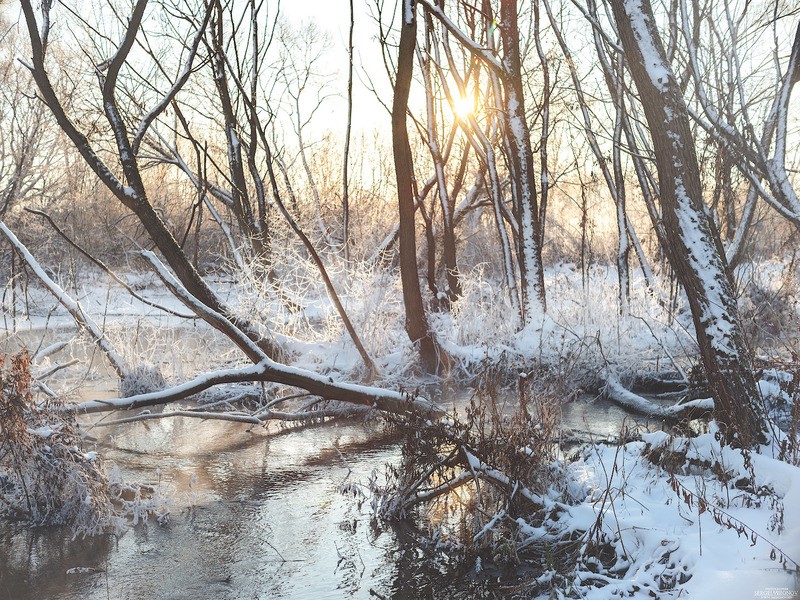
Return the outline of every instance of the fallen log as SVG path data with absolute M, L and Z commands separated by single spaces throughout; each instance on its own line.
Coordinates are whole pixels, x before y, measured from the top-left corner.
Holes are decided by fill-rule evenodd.
M 604 377 L 604 386 L 601 393 L 604 397 L 631 412 L 648 416 L 672 421 L 691 420 L 710 414 L 714 407 L 713 399 L 708 398 L 693 400 L 668 406 L 661 406 L 641 396 L 630 391 L 622 385 L 618 378 L 607 373 Z
M 109 421 L 102 421 L 91 425 L 91 427 L 104 427 L 149 420 L 179 417 L 194 418 L 205 420 L 221 420 L 256 425 L 264 425 L 271 420 L 287 422 L 301 422 L 329 418 L 346 418 L 367 415 L 370 411 L 369 407 L 355 406 L 339 406 L 334 407 L 300 412 L 266 411 L 256 414 L 200 411 L 196 410 L 178 410 L 156 413 L 145 412 L 140 414 Z
M 435 403 L 425 398 L 406 393 L 369 386 L 335 381 L 331 378 L 302 369 L 279 364 L 265 357 L 260 363 L 241 368 L 220 370 L 205 374 L 182 384 L 154 392 L 116 399 L 88 401 L 67 406 L 68 410 L 81 413 L 91 413 L 107 411 L 135 409 L 170 403 L 187 398 L 214 386 L 229 383 L 253 382 L 258 381 L 279 383 L 303 389 L 322 398 L 336 400 L 370 407 L 397 414 L 412 414 L 435 419 L 444 415 L 444 410 Z

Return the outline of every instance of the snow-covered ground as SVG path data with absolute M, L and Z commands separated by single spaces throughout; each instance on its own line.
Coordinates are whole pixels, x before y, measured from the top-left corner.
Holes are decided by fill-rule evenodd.
M 452 378 L 467 380 L 486 362 L 530 363 L 557 364 L 574 366 L 576 378 L 611 366 L 623 371 L 671 369 L 686 364 L 685 357 L 695 353 L 690 320 L 681 303 L 671 307 L 661 292 L 648 289 L 642 280 L 634 276 L 629 315 L 620 316 L 617 303 L 616 278 L 612 268 L 596 267 L 590 270 L 585 285 L 574 265 L 560 265 L 547 270 L 549 312 L 518 332 L 518 319 L 502 286 L 480 267 L 463 276 L 463 297 L 447 312 L 430 313 L 430 321 L 441 344 L 455 360 Z M 302 307 L 300 311 L 289 310 L 269 286 L 251 276 L 210 279 L 211 286 L 235 312 L 262 327 L 265 336 L 275 336 L 292 354 L 292 365 L 351 379 L 360 377 L 361 360 L 323 288 L 308 272 L 309 266 L 301 263 L 294 268 L 306 272 L 301 278 L 294 274 L 282 288 L 283 297 Z M 387 383 L 406 381 L 414 371 L 415 355 L 405 331 L 399 278 L 387 271 L 365 269 L 334 273 L 335 283 L 356 330 Z M 61 285 L 99 325 L 130 363 L 135 365 L 142 345 L 130 344 L 131 338 L 158 329 L 217 334 L 197 319 L 182 319 L 136 299 L 104 275 L 91 272 Z M 24 294 L 17 292 L 17 317 L 12 323 L 10 306 L 5 306 L 3 328 L 25 333 L 26 340 L 46 328 L 67 332 L 72 326 L 72 319 L 48 292 L 32 282 Z M 154 274 L 128 273 L 121 277 L 148 301 L 177 313 L 191 313 L 163 287 Z M 138 360 L 147 363 L 155 360 L 146 352 Z
M 613 597 L 717 599 L 796 598 L 800 589 L 800 468 L 773 457 L 774 446 L 747 453 L 721 445 L 712 432 L 692 438 L 674 438 L 662 432 L 645 434 L 642 441 L 632 442 L 622 447 L 599 445 L 587 448 L 580 460 L 568 465 L 572 493 L 586 499 L 570 509 L 565 529 L 589 531 L 614 550 L 614 559 L 603 564 L 588 557 L 578 566 L 574 581 L 582 598 L 604 599 Z M 679 455 L 684 462 L 663 468 Z M 654 464 L 647 456 L 660 456 L 661 464 Z

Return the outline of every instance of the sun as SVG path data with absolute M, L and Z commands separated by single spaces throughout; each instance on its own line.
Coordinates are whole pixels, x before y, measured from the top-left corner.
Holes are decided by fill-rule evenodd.
M 463 119 L 467 118 L 474 113 L 474 104 L 473 99 L 464 96 L 454 97 L 453 108 L 455 115 Z

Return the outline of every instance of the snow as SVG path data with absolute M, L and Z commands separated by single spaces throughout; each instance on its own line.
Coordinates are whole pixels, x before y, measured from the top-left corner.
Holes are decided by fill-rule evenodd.
M 80 574 L 78 575 L 97 573 L 99 569 L 92 567 L 85 567 L 79 566 L 77 567 L 73 567 L 66 570 L 64 574 L 71 575 Z
M 502 283 L 495 281 L 489 264 L 462 272 L 463 297 L 453 304 L 451 312 L 431 313 L 431 322 L 444 346 L 457 362 L 457 373 L 473 371 L 481 361 L 516 357 L 521 367 L 534 358 L 548 364 L 568 355 L 587 372 L 600 370 L 607 360 L 626 371 L 647 370 L 661 364 L 669 368 L 670 356 L 681 357 L 692 346 L 691 323 L 680 298 L 677 307 L 678 321 L 674 321 L 669 312 L 648 289 L 638 271 L 631 273 L 631 314 L 623 318 L 618 315 L 616 275 L 612 268 L 592 267 L 584 289 L 579 269 L 569 263 L 548 268 L 545 276 L 552 303 L 548 315 L 536 314 L 529 327 L 520 332 L 516 309 Z M 73 293 L 87 314 L 102 315 L 103 333 L 129 365 L 144 359 L 160 365 L 182 382 L 207 361 L 212 371 L 220 368 L 219 360 L 239 362 L 242 358 L 223 343 L 220 334 L 199 320 L 183 321 L 139 302 L 103 275 L 85 273 Z M 208 283 L 235 313 L 244 315 L 254 323 L 269 323 L 271 334 L 287 347 L 293 367 L 325 372 L 336 380 L 352 379 L 360 367 L 358 354 L 348 339 L 322 286 L 303 278 L 296 289 L 286 286 L 287 297 L 301 301 L 303 312 L 290 314 L 263 282 L 253 289 L 247 275 L 235 284 L 223 277 Z M 382 372 L 390 374 L 386 385 L 407 384 L 415 354 L 405 334 L 399 284 L 391 274 L 371 269 L 351 271 L 346 285 L 341 285 L 342 299 L 364 343 Z M 71 317 L 41 288 L 30 285 L 30 314 L 19 317 L 16 328 L 32 332 L 46 326 L 61 331 L 61 342 L 73 326 Z M 143 296 L 175 311 L 187 312 L 181 303 L 161 286 L 157 278 L 125 273 L 122 278 L 136 285 Z M 80 376 L 81 365 L 60 372 L 57 377 Z M 134 338 L 149 349 L 144 353 L 127 345 Z M 313 265 L 283 263 L 299 272 L 312 269 Z M 188 354 L 194 358 L 183 362 L 185 373 L 180 370 L 180 356 Z M 166 347 L 152 345 L 159 339 L 170 343 Z M 651 324 L 651 329 L 642 326 L 642 318 Z M 596 339 L 598 343 L 586 344 L 587 339 Z
M 46 439 L 55 433 L 59 431 L 60 427 L 56 426 L 44 425 L 37 428 L 28 428 L 27 431 L 29 434 Z
M 671 70 L 661 57 L 661 53 L 657 49 L 650 28 L 654 26 L 650 21 L 649 17 L 644 13 L 641 0 L 624 0 L 624 8 L 630 20 L 633 32 L 638 42 L 638 46 L 642 55 L 643 64 L 653 85 L 661 92 L 666 92 Z
M 751 477 L 742 452 L 718 444 L 713 430 L 690 441 L 675 439 L 663 431 L 648 433 L 619 451 L 611 446 L 598 446 L 568 465 L 562 493 L 576 499 L 570 506 L 560 498 L 523 489 L 519 492 L 539 503 L 566 506 L 562 527 L 585 532 L 601 518 L 601 529 L 618 551 L 618 573 L 598 575 L 581 569 L 574 574 L 587 598 L 607 598 L 615 589 L 644 598 L 651 589 L 660 597 L 715 598 L 724 590 L 730 598 L 752 598 L 770 588 L 794 590 L 794 578 L 770 559 L 771 542 L 795 561 L 800 558 L 800 476 L 798 468 L 776 460 L 770 447 L 750 455 L 756 486 L 770 486 L 783 509 L 783 532 L 770 528 L 780 505 L 762 501 L 760 506 L 746 506 L 744 492 L 733 486 L 738 479 Z M 580 269 L 565 263 L 546 270 L 547 285 L 551 293 L 551 313 L 537 319 L 533 327 L 518 333 L 503 287 L 480 269 L 464 273 L 464 297 L 454 304 L 452 312 L 432 315 L 432 324 L 462 368 L 469 371 L 485 360 L 497 361 L 506 356 L 520 366 L 519 372 L 529 374 L 532 361 L 570 360 L 590 372 L 610 362 L 622 372 L 669 364 L 665 350 L 678 357 L 690 343 L 688 314 L 678 304 L 679 322 L 672 322 L 657 295 L 647 290 L 638 274 L 632 274 L 631 315 L 618 315 L 616 271 L 597 266 L 588 272 L 587 287 L 582 287 Z M 295 353 L 292 365 L 280 368 L 283 373 L 308 375 L 308 370 L 325 373 L 315 376 L 324 381 L 345 379 L 358 369 L 358 356 L 340 329 L 323 289 L 307 285 L 302 296 L 306 312 L 295 318 L 268 296 L 254 297 L 245 282 L 211 281 L 234 310 L 271 323 Z M 405 380 L 414 355 L 403 329 L 403 319 L 396 280 L 382 273 L 353 271 L 343 294 L 355 322 L 368 331 L 365 340 L 386 372 L 400 374 L 381 385 Z M 205 324 L 189 325 L 131 300 L 113 283 L 96 276 L 82 282 L 77 294 L 88 312 L 105 311 L 106 336 L 123 341 L 147 322 L 175 328 L 176 347 L 192 332 L 201 337 L 216 334 Z M 690 460 L 718 462 L 732 475 L 727 485 L 699 468 L 676 474 L 677 482 L 693 493 L 704 495 L 760 535 L 753 547 L 749 538 L 716 523 L 710 510 L 698 516 L 696 501 L 691 508 L 669 487 L 668 474 L 641 455 L 646 448 L 681 449 Z M 215 376 L 248 377 L 259 373 L 263 365 L 242 366 L 242 359 L 228 359 L 228 368 L 206 369 L 184 386 L 204 384 Z M 178 302 L 166 295 L 155 277 L 139 277 L 137 283 L 143 295 L 178 309 Z M 759 386 L 765 398 L 782 398 L 780 383 L 787 375 L 768 371 Z M 509 484 L 505 475 L 471 455 L 468 464 L 485 477 Z M 658 586 L 683 572 L 689 579 L 670 592 L 660 591 Z M 536 539 L 546 532 L 542 526 L 522 522 L 519 531 Z M 49 311 L 44 305 L 39 316 L 31 317 L 30 325 L 43 326 Z M 57 309 L 50 322 L 67 323 L 64 309 Z M 600 578 L 607 582 L 603 589 L 590 586 Z M 45 437 L 53 433 L 43 428 L 31 433 Z M 220 360 L 221 354 L 213 350 L 206 358 Z M 643 318 L 651 325 L 652 332 L 640 324 Z M 362 392 L 363 388 L 350 384 L 350 390 Z M 308 319 L 318 326 L 309 332 Z M 81 372 L 76 366 L 64 371 Z M 121 406 L 132 399 L 117 400 Z M 307 320 L 296 324 L 291 318 Z
M 792 561 L 800 560 L 800 516 L 796 509 L 800 504 L 800 468 L 771 458 L 768 447 L 750 455 L 756 486 L 772 486 L 774 501 L 747 502 L 749 494 L 736 488 L 733 482 L 750 475 L 741 451 L 721 446 L 712 432 L 690 441 L 672 437 L 662 431 L 643 435 L 643 441 L 629 443 L 620 450 L 612 446 L 598 446 L 586 450 L 582 458 L 569 466 L 570 477 L 576 482 L 573 490 L 582 490 L 585 496 L 578 505 L 570 507 L 568 528 L 580 531 L 587 531 L 600 519 L 602 532 L 617 552 L 616 575 L 610 572 L 599 577 L 607 583 L 602 589 L 588 586 L 581 590 L 581 598 L 610 598 L 617 592 L 643 598 L 722 598 L 735 600 L 769 596 L 772 591 L 782 591 L 784 598 L 796 597 L 797 583 L 796 574 L 783 569 L 770 556 L 774 546 Z M 644 456 L 645 451 L 664 447 L 688 452 L 687 457 L 721 463 L 731 476 L 727 485 L 708 472 L 688 469 L 675 475 L 681 491 L 680 495 L 671 487 L 667 473 Z M 735 530 L 715 522 L 714 510 L 739 520 L 747 529 L 741 536 Z M 576 579 L 586 584 L 597 575 L 578 568 Z M 783 512 L 783 530 L 774 526 L 773 515 Z M 704 498 L 710 503 L 705 511 L 699 511 L 698 498 Z M 683 489 L 694 495 L 691 507 L 684 500 Z
M 730 293 L 721 259 L 708 236 L 701 226 L 704 216 L 696 209 L 688 195 L 682 180 L 675 178 L 677 205 L 676 209 L 680 230 L 681 240 L 688 252 L 687 257 L 692 270 L 702 282 L 705 299 L 701 307 L 702 311 L 701 320 L 705 326 L 705 332 L 714 348 L 724 356 L 732 356 L 736 354 L 736 345 L 733 340 L 734 330 L 733 317 L 730 313 L 728 300 Z
M 521 113 L 522 105 L 513 87 L 506 89 L 509 128 L 511 133 L 510 142 L 519 158 L 518 165 L 519 171 L 515 175 L 521 188 L 518 192 L 520 216 L 518 220 L 521 238 L 521 250 L 520 267 L 524 287 L 522 291 L 524 326 L 528 327 L 545 312 L 540 296 L 544 293 L 539 284 L 540 250 L 534 225 L 538 217 L 533 210 L 533 203 L 537 200 L 530 185 L 532 174 L 528 171 L 530 157 L 524 141 L 528 138 L 524 117 Z
M 414 0 L 403 0 L 404 23 L 408 25 L 412 24 L 414 20 Z

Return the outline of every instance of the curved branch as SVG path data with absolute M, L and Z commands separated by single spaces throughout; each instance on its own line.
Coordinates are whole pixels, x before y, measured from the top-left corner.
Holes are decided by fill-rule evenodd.
M 132 143 L 132 150 L 136 154 L 147 131 L 154 120 L 166 109 L 186 83 L 193 70 L 193 64 L 200 42 L 210 18 L 211 14 L 211 10 L 206 10 L 206 15 L 196 34 L 193 42 L 189 50 L 189 56 L 180 76 L 158 104 L 157 104 L 142 118 Z

